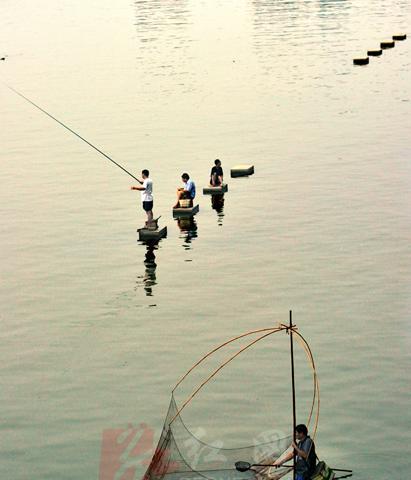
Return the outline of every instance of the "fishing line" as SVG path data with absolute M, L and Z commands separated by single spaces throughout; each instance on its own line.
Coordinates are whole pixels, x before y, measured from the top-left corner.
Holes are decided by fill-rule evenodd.
M 142 182 L 122 166 L 101 150 L 83 137 L 66 125 L 34 102 L 18 91 L 4 82 L 3 83 L 4 85 L 32 105 L 48 116 L 69 131 L 79 138 L 98 152 L 130 176 L 141 184 Z

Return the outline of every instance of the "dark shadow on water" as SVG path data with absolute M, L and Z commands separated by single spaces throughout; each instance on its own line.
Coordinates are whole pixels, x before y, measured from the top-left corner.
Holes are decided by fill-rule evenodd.
M 211 207 L 216 211 L 217 215 L 217 222 L 219 226 L 222 226 L 223 222 L 224 214 L 224 204 L 225 200 L 224 198 L 224 194 L 222 195 L 212 195 L 211 198 Z
M 187 250 L 191 250 L 191 244 L 194 239 L 198 237 L 198 229 L 196 221 L 193 215 L 188 217 L 177 218 L 177 224 L 179 228 L 181 233 L 180 238 L 184 239 L 183 247 Z
M 148 241 L 138 242 L 146 246 L 146 251 L 145 255 L 144 262 L 145 269 L 144 274 L 137 277 L 136 285 L 136 289 L 143 287 L 145 291 L 146 296 L 153 296 L 153 287 L 157 284 L 156 269 L 157 267 L 155 251 L 158 249 L 158 245 L 160 240 L 146 240 Z

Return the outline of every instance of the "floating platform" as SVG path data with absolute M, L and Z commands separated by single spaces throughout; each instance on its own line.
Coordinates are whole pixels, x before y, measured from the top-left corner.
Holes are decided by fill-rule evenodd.
M 198 204 L 192 207 L 181 207 L 173 208 L 173 216 L 175 217 L 188 216 L 192 216 L 199 212 L 199 206 Z
M 137 230 L 139 234 L 139 240 L 158 240 L 167 236 L 167 226 L 163 226 L 165 227 L 154 229 L 152 229 L 144 227 Z
M 368 50 L 367 53 L 368 56 L 378 56 L 382 55 L 382 49 L 376 49 L 374 50 Z
M 254 174 L 254 165 L 248 165 L 240 164 L 242 165 L 237 165 L 231 168 L 231 177 L 235 177 L 248 176 Z
M 220 186 L 212 186 L 204 187 L 203 190 L 203 194 L 212 194 L 210 195 L 217 194 L 221 194 L 228 191 L 228 186 L 227 184 L 223 184 Z
M 366 57 L 358 58 L 354 58 L 353 60 L 353 64 L 356 65 L 365 65 L 369 64 L 369 58 L 368 56 Z
M 407 35 L 402 33 L 403 34 L 397 34 L 392 36 L 393 40 L 403 41 L 404 40 L 407 38 Z
M 380 43 L 380 45 L 381 49 L 385 49 L 394 48 L 395 44 L 395 41 L 391 40 L 387 40 Z

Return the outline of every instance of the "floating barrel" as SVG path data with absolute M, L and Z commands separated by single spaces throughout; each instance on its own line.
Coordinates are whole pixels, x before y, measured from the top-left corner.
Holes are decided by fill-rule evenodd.
M 354 58 L 353 61 L 354 65 L 365 65 L 369 64 L 369 57 L 367 56 L 368 57 L 358 58 Z
M 254 165 L 245 165 L 241 164 L 243 165 L 237 165 L 231 168 L 230 172 L 231 176 L 231 177 L 235 177 L 248 176 L 253 174 L 254 172 Z
M 385 49 L 394 48 L 395 44 L 395 41 L 393 40 L 388 40 L 380 43 L 380 47 L 383 49 Z
M 401 41 L 406 39 L 407 37 L 407 35 L 405 34 L 397 34 L 392 36 L 393 40 L 396 40 Z
M 380 56 L 382 53 L 382 49 L 377 49 L 375 50 L 368 50 L 367 53 L 368 56 Z

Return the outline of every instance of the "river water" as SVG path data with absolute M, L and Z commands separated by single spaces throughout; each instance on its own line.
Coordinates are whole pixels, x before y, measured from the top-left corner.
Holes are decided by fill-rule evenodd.
M 335 467 L 354 469 L 356 479 L 405 478 L 409 473 L 411 361 L 410 290 L 411 69 L 410 40 L 400 42 L 364 67 L 354 67 L 351 60 L 399 32 L 408 33 L 411 17 L 409 0 L 313 0 L 299 1 L 249 0 L 53 1 L 3 0 L 0 39 L 0 78 L 81 134 L 137 176 L 146 167 L 154 180 L 155 214 L 168 229 L 168 237 L 152 248 L 137 241 L 136 229 L 145 221 L 138 194 L 129 189 L 136 182 L 84 143 L 1 84 L 1 250 L 0 477 L 4 479 L 128 479 L 141 478 L 159 435 L 173 384 L 204 353 L 235 334 L 288 321 L 288 310 L 315 354 L 321 390 L 321 414 L 316 442 L 319 456 Z M 208 440 L 237 445 L 269 434 L 276 424 L 286 431 L 290 424 L 288 337 L 282 333 L 229 367 L 186 410 L 188 426 Z M 170 211 L 181 175 L 186 170 L 197 184 L 200 213 L 191 221 L 175 222 Z M 221 158 L 229 190 L 217 211 L 202 191 L 215 158 Z M 297 419 L 304 422 L 309 398 L 310 374 L 297 353 Z M 113 461 L 108 453 L 121 433 L 129 433 L 138 447 Z M 255 175 L 231 180 L 229 168 L 239 163 L 254 164 Z

